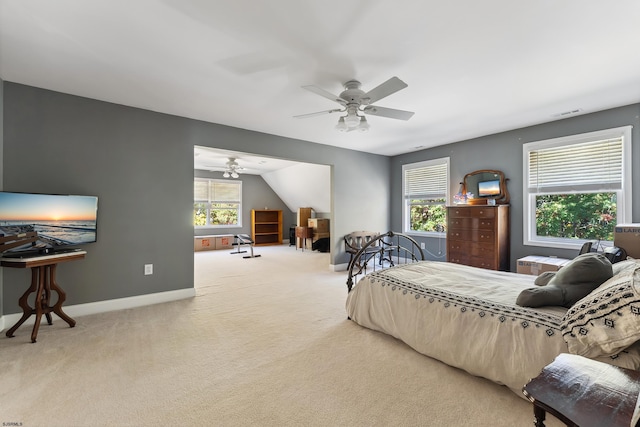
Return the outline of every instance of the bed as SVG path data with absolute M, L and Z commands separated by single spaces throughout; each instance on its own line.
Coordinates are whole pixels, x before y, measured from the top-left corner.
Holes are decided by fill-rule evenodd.
M 361 326 L 393 336 L 423 354 L 508 387 L 522 397 L 521 388 L 558 355 L 571 352 L 630 369 L 640 369 L 640 326 L 640 309 L 640 299 L 636 286 L 640 280 L 640 263 L 627 263 L 625 273 L 620 272 L 570 309 L 550 306 L 538 308 L 519 307 L 515 302 L 521 291 L 534 287 L 535 276 L 489 270 L 446 262 L 426 261 L 416 242 L 407 235 L 390 232 L 380 236 L 389 250 L 395 250 L 395 266 L 376 270 L 375 255 L 358 263 L 352 262 L 349 267 L 346 309 L 349 318 Z M 607 316 L 625 324 L 615 332 L 625 336 L 612 339 L 606 323 Z M 604 288 L 610 283 L 619 294 Z M 606 351 L 595 349 L 602 343 Z

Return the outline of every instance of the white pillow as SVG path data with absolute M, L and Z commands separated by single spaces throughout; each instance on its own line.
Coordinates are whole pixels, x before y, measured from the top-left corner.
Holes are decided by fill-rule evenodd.
M 637 266 L 638 260 L 634 259 L 630 257 L 627 257 L 627 259 L 623 261 L 622 261 L 612 264 L 613 274 L 614 276 L 628 269 L 635 268 L 633 267 Z
M 567 311 L 561 323 L 561 331 L 570 353 L 592 358 L 600 356 L 610 356 L 618 353 L 640 339 L 640 262 L 632 268 L 626 268 L 610 279 L 588 295 L 580 300 Z

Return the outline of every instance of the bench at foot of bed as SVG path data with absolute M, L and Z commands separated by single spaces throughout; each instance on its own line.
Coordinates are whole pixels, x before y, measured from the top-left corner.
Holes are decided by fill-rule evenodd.
M 640 371 L 621 368 L 572 354 L 560 354 L 552 363 L 545 367 L 540 375 L 529 382 L 523 389 L 523 393 L 534 405 L 535 426 L 544 427 L 545 413 L 548 412 L 569 426 L 603 426 L 618 427 L 640 426 L 640 423 L 631 423 L 637 405 L 640 388 Z

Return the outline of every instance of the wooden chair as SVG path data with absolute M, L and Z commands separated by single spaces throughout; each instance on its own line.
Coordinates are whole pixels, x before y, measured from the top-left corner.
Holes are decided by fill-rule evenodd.
M 380 232 L 361 231 L 357 231 L 344 236 L 345 247 L 345 251 L 350 254 L 349 266 L 354 262 L 354 257 L 363 246 L 380 236 Z M 366 248 L 365 252 L 361 254 L 361 258 L 366 258 L 364 261 L 377 253 L 381 253 L 380 264 L 382 261 L 383 248 L 377 243 Z M 356 262 L 360 262 L 364 260 L 356 260 Z

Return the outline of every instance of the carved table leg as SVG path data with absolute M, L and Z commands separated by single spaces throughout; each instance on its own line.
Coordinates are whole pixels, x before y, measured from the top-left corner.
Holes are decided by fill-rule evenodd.
M 48 324 L 52 326 L 52 319 L 50 306 L 51 292 L 50 281 L 45 277 L 45 285 L 43 291 L 44 292 L 42 301 L 42 305 Z M 40 273 L 45 275 L 50 267 L 45 265 L 45 271 Z
M 36 293 L 35 306 L 35 314 L 36 316 L 33 329 L 32 330 L 31 339 L 32 343 L 35 343 L 42 316 L 45 312 L 43 297 L 46 291 L 45 290 L 47 286 L 45 282 L 47 280 L 46 275 L 46 267 L 42 266 L 37 268 L 38 284 Z M 36 271 L 36 266 L 31 269 Z
M 34 309 L 28 305 L 28 298 L 30 294 L 37 291 L 38 283 L 38 272 L 36 268 L 32 268 L 32 277 L 30 286 L 24 294 L 20 297 L 19 302 L 19 306 L 23 309 L 23 314 L 19 321 L 5 333 L 7 337 L 13 337 L 16 330 L 34 313 Z
M 55 273 L 56 265 L 51 265 L 49 272 L 50 274 L 49 279 L 50 289 L 55 291 L 58 295 L 57 303 L 53 305 L 52 311 L 66 322 L 68 323 L 70 327 L 74 327 L 76 325 L 76 321 L 63 312 L 62 307 L 63 304 L 66 299 L 66 293 L 60 288 L 56 282 L 55 277 Z
M 546 414 L 545 410 L 536 405 L 534 405 L 534 414 L 535 418 L 534 425 L 536 427 L 545 427 L 545 426 L 544 422 Z

